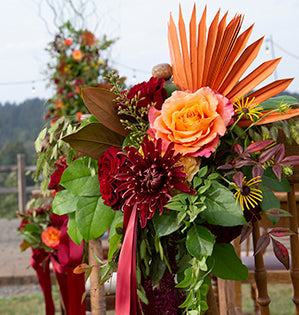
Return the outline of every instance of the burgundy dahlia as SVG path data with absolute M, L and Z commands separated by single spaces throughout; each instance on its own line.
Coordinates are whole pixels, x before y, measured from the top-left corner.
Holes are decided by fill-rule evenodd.
M 131 211 L 134 205 L 140 210 L 140 218 L 142 229 L 146 226 L 147 220 L 152 218 L 156 210 L 159 209 L 159 213 L 162 214 L 163 208 L 172 196 L 172 190 L 177 189 L 187 193 L 196 193 L 183 183 L 187 173 L 182 172 L 183 166 L 175 164 L 181 159 L 181 154 L 174 154 L 174 144 L 172 143 L 168 146 L 165 153 L 162 150 L 162 143 L 160 138 L 157 142 L 150 141 L 146 135 L 141 145 L 142 155 L 135 147 L 125 147 L 126 152 L 120 152 L 119 155 L 123 156 L 127 159 L 127 163 L 116 177 L 121 183 L 115 191 L 121 192 L 124 204 L 122 210 L 126 213 Z
M 100 192 L 104 200 L 104 204 L 110 207 L 115 210 L 119 210 L 122 205 L 122 201 L 119 192 L 115 192 L 117 187 L 120 183 L 116 178 L 116 176 L 125 163 L 126 160 L 125 157 L 117 155 L 120 150 L 115 147 L 111 147 L 106 150 L 104 154 L 100 157 L 98 165 L 98 177 L 100 185 Z

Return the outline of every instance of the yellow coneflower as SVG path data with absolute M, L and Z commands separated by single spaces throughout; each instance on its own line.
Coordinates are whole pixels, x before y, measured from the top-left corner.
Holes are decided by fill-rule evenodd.
M 254 188 L 254 185 L 260 182 L 261 182 L 261 180 L 260 176 L 255 177 L 250 180 L 247 183 L 245 175 L 243 178 L 242 174 L 238 181 L 234 176 L 236 192 L 234 196 L 236 199 L 236 204 L 239 201 L 243 211 L 246 209 L 250 209 L 255 207 L 256 206 L 257 206 L 259 201 L 262 201 L 263 195 L 262 196 L 262 191 L 256 188 Z
M 249 119 L 254 122 L 254 118 L 259 119 L 261 112 L 264 109 L 258 104 L 253 104 L 253 102 L 255 98 L 249 99 L 251 98 L 242 96 L 241 98 L 236 97 L 234 104 L 235 109 L 235 113 L 240 117 L 238 118 L 246 117 L 244 118 Z

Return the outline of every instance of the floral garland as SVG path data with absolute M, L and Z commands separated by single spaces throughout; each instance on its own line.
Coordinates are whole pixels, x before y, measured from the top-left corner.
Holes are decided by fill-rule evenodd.
M 293 79 L 278 80 L 262 88 L 253 90 L 273 72 L 279 63 L 279 59 L 267 61 L 242 79 L 243 75 L 261 48 L 262 38 L 245 48 L 253 26 L 240 34 L 243 17 L 237 14 L 226 26 L 226 16 L 219 20 L 219 11 L 208 29 L 206 25 L 206 8 L 197 27 L 195 5 L 190 24 L 190 47 L 188 48 L 184 21 L 180 10 L 178 31 L 171 16 L 168 31 L 173 80 L 173 84 L 169 74 L 170 66 L 162 66 L 166 71 L 155 71 L 156 77 L 135 86 L 127 91 L 123 91 L 117 76 L 110 77 L 111 90 L 96 88 L 82 88 L 83 100 L 93 116 L 84 121 L 77 131 L 63 138 L 72 148 L 93 158 L 93 162 L 83 157 L 73 161 L 63 173 L 59 184 L 66 189 L 57 193 L 52 206 L 56 214 L 68 214 L 70 221 L 68 234 L 77 243 L 99 237 L 109 229 L 109 241 L 110 245 L 107 263 L 103 264 L 99 275 L 101 283 L 108 279 L 110 274 L 117 269 L 116 314 L 194 314 L 203 314 L 208 308 L 206 297 L 210 286 L 210 273 L 224 279 L 247 280 L 248 271 L 236 254 L 230 242 L 240 234 L 243 241 L 250 233 L 254 222 L 267 214 L 273 221 L 287 213 L 276 206 L 278 201 L 272 190 L 288 191 L 289 186 L 286 176 L 292 174 L 292 168 L 299 165 L 299 156 L 285 157 L 284 145 L 276 142 L 276 138 L 269 133 L 269 139 L 262 139 L 260 126 L 286 120 L 299 114 L 299 110 L 291 106 L 298 101 L 291 97 L 274 97 L 287 88 Z M 278 259 L 288 268 L 287 256 L 283 245 L 276 240 L 282 250 L 276 252 Z M 253 134 L 260 134 L 261 140 L 255 141 Z M 259 251 L 267 246 L 268 242 L 259 246 Z M 98 169 L 93 168 L 98 160 Z

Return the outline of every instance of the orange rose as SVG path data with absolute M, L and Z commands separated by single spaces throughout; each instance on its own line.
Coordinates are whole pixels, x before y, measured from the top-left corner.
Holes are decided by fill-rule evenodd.
M 41 237 L 42 241 L 44 244 L 52 249 L 58 249 L 59 243 L 60 234 L 60 230 L 59 230 L 52 226 L 48 226 L 47 229 L 42 232 Z
M 65 40 L 64 38 L 63 44 L 64 46 L 68 46 L 72 45 L 73 41 L 71 38 L 66 38 Z
M 97 43 L 97 41 L 94 34 L 93 33 L 89 31 L 86 31 L 81 34 L 81 39 L 82 43 L 90 47 L 95 44 Z
M 72 55 L 75 61 L 77 61 L 77 62 L 81 60 L 83 56 L 82 52 L 79 50 L 74 50 L 72 53 Z
M 175 91 L 164 103 L 161 110 L 154 109 L 156 107 L 151 107 L 149 113 L 149 120 L 151 128 L 148 132 L 157 139 L 162 138 L 164 145 L 175 142 L 175 151 L 184 155 L 209 157 L 219 143 L 219 137 L 224 135 L 234 113 L 233 105 L 227 98 L 208 87 L 203 87 L 194 92 L 186 91 Z

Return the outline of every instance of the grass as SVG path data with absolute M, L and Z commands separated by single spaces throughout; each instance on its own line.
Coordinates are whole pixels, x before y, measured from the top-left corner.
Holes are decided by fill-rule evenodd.
M 3 298 L 2 296 L 0 299 L 0 314 L 11 315 L 45 315 L 45 310 L 44 301 L 42 293 L 37 294 L 21 295 L 19 296 Z M 55 301 L 55 306 L 58 305 L 58 294 L 53 294 Z
M 43 295 L 39 293 L 37 294 L 20 295 L 18 296 L 4 298 L 0 296 L 0 314 L 7 315 L 45 315 Z M 289 284 L 272 284 L 268 286 L 268 293 L 271 298 L 270 311 L 271 315 L 295 315 L 295 307 L 292 301 L 292 286 Z M 251 298 L 250 285 L 248 284 L 242 284 L 242 291 L 243 297 L 242 301 L 243 305 L 243 313 L 255 314 L 254 313 L 253 303 Z M 54 290 L 53 296 L 57 310 L 59 308 L 59 303 L 58 292 Z M 108 311 L 106 315 L 114 315 L 114 311 Z M 60 312 L 57 312 L 58 315 Z
M 295 309 L 295 305 L 292 301 L 293 291 L 291 284 L 268 284 L 268 294 L 271 298 L 270 309 L 270 315 L 296 315 Z M 242 284 L 242 306 L 243 313 L 254 314 L 254 310 L 253 301 L 251 298 L 251 290 L 249 284 Z

